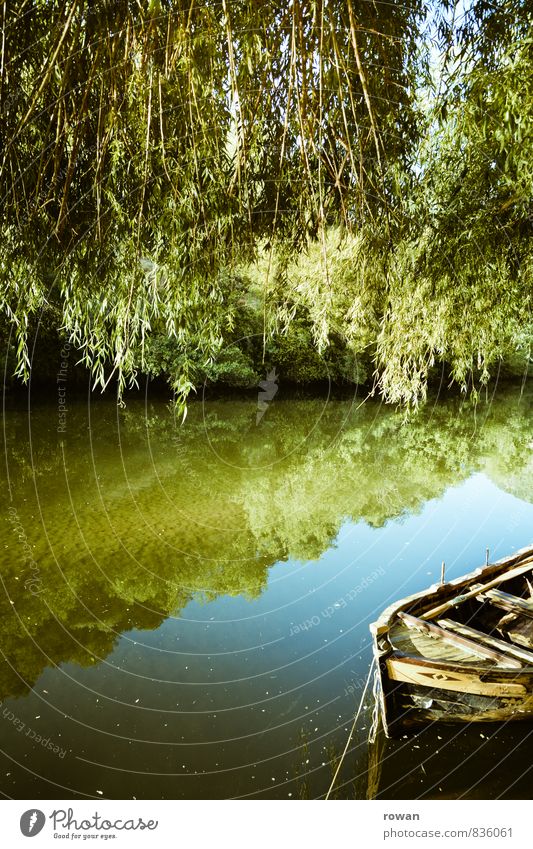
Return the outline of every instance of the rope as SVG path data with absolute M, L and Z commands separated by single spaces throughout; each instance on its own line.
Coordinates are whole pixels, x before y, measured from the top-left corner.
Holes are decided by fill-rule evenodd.
M 340 770 L 347 752 L 360 714 L 362 709 L 375 662 L 375 658 L 373 658 L 371 663 L 363 692 L 347 741 L 328 790 L 324 800 L 328 800 L 331 793 Z
M 374 702 L 372 722 L 368 738 L 369 745 L 372 745 L 376 739 L 378 731 L 380 718 L 380 701 L 381 683 L 377 668 L 376 666 L 373 685 L 373 698 Z

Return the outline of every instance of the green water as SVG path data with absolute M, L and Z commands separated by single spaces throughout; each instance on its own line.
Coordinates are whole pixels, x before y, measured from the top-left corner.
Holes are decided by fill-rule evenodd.
M 181 428 L 163 401 L 136 398 L 119 410 L 112 400 L 68 400 L 66 415 L 60 420 L 56 398 L 6 410 L 4 421 L 5 455 L 0 553 L 0 792 L 18 798 L 135 797 L 139 798 L 316 797 L 327 792 L 335 758 L 344 746 L 371 659 L 368 625 L 388 603 L 437 581 L 443 557 L 451 579 L 481 563 L 488 545 L 494 558 L 533 542 L 533 393 L 527 388 L 504 393 L 475 409 L 457 400 L 430 405 L 414 420 L 374 402 L 274 399 L 257 422 L 257 399 L 194 401 Z M 377 791 L 385 797 L 530 795 L 531 725 L 502 729 L 430 728 L 416 738 L 388 743 Z M 339 796 L 364 796 L 369 781 L 366 739 L 370 718 L 365 710 L 339 780 Z

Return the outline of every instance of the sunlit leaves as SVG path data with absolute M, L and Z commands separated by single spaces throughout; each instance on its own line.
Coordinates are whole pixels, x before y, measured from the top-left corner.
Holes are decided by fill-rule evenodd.
M 287 335 L 291 321 L 302 321 L 320 354 L 339 338 L 351 355 L 373 356 L 377 385 L 388 399 L 416 404 L 424 396 L 431 369 L 443 362 L 461 386 L 486 377 L 495 363 L 530 341 L 530 206 L 533 187 L 531 17 L 524 0 L 496 4 L 475 0 L 461 17 L 453 0 L 432 4 L 357 3 L 351 0 L 322 3 L 237 0 L 196 4 L 183 0 L 93 3 L 88 0 L 28 4 L 6 3 L 0 86 L 1 127 L 0 190 L 4 209 L 0 250 L 1 305 L 15 331 L 19 375 L 28 376 L 28 320 L 50 302 L 62 315 L 60 323 L 101 387 L 117 376 L 120 389 L 146 365 L 149 339 L 167 334 L 179 348 L 181 373 L 168 375 L 182 403 L 193 384 L 196 364 L 214 362 L 223 346 L 240 335 L 234 293 L 238 279 L 246 279 L 244 297 L 255 301 L 264 339 Z M 432 102 L 420 26 L 425 12 L 433 13 L 441 77 Z

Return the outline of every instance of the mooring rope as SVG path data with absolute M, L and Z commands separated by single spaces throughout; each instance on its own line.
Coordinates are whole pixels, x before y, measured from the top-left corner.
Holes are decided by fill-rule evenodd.
M 373 658 L 371 663 L 363 692 L 346 744 L 334 774 L 329 788 L 324 799 L 328 800 L 333 788 L 342 765 L 350 744 L 360 714 L 363 706 L 366 694 L 370 681 L 375 662 L 375 658 Z
M 373 709 L 372 722 L 368 737 L 368 742 L 371 746 L 375 741 L 377 736 L 380 720 L 380 705 L 381 683 L 380 676 L 378 673 L 377 665 L 374 672 L 373 691 L 373 696 L 374 704 Z

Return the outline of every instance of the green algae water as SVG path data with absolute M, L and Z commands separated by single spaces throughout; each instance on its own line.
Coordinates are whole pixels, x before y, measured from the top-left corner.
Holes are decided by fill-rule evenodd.
M 164 401 L 131 399 L 122 410 L 111 400 L 54 400 L 5 410 L 2 522 L 0 526 L 0 792 L 11 798 L 313 798 L 325 795 L 361 697 L 372 655 L 368 626 L 385 606 L 438 580 L 442 560 L 451 579 L 483 563 L 487 546 L 493 559 L 533 542 L 533 392 L 527 388 L 504 393 L 477 408 L 459 401 L 438 401 L 410 420 L 393 408 L 358 399 L 197 400 L 180 426 Z M 381 744 L 378 772 L 375 752 L 366 745 L 373 704 L 368 699 L 339 779 L 336 795 L 342 798 L 463 798 L 529 797 L 532 725 L 525 723 L 510 728 L 433 726 L 412 737 Z

